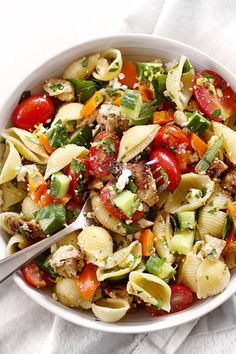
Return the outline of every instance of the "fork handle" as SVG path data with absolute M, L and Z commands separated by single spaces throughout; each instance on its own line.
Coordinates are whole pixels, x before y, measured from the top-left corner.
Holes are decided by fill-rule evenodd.
M 37 256 L 48 248 L 56 242 L 68 234 L 76 230 L 80 229 L 80 225 L 78 223 L 74 222 L 64 229 L 51 236 L 44 239 L 28 247 L 1 260 L 0 261 L 0 284 L 16 271 L 18 269 L 26 263 Z

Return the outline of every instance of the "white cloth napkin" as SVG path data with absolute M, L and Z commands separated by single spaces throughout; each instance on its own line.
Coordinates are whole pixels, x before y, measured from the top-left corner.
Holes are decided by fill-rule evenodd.
M 53 315 L 35 303 L 22 292 L 10 278 L 0 289 L 0 353 L 9 354 L 47 353 L 52 354 L 76 353 L 85 354 L 105 354 L 113 352 L 117 354 L 140 354 L 159 353 L 168 354 L 179 353 L 183 354 L 193 352 L 198 354 L 205 353 L 232 353 L 232 344 L 236 342 L 236 300 L 235 295 L 223 305 L 208 315 L 200 319 L 181 326 L 152 333 L 123 335 L 105 333 L 76 326 Z M 127 11 L 123 5 L 123 0 L 120 4 L 123 8 L 124 14 L 118 13 L 112 29 L 112 12 L 107 13 L 103 18 L 98 17 L 98 33 L 95 25 L 89 36 L 96 36 L 100 33 L 103 34 L 107 18 L 108 34 L 118 32 L 134 32 L 151 33 L 164 36 L 182 41 L 198 48 L 210 54 L 227 66 L 232 71 L 236 72 L 236 43 L 234 38 L 236 31 L 236 4 L 234 0 L 224 2 L 220 0 L 199 1 L 175 0 L 140 0 L 129 2 L 130 6 Z M 104 14 L 108 5 L 113 7 L 119 3 L 104 0 L 101 4 L 104 8 Z M 75 30 L 75 22 L 70 31 L 66 26 L 67 35 Z M 83 31 L 79 38 L 84 38 L 87 33 Z M 67 45 L 75 44 L 76 40 L 72 43 L 68 40 Z M 93 13 L 92 20 L 96 19 Z M 30 42 L 33 46 L 33 37 Z M 34 9 L 30 9 L 32 14 Z

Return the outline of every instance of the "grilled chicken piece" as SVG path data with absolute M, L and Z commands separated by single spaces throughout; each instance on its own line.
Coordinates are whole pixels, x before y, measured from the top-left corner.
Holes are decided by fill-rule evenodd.
M 53 255 L 50 261 L 50 264 L 56 273 L 65 277 L 74 278 L 77 276 L 77 272 L 81 271 L 84 265 L 84 254 L 76 247 L 72 245 L 65 245 L 60 247 L 59 247 Z
M 228 190 L 232 193 L 236 193 L 236 167 L 235 167 L 231 169 L 224 177 L 221 184 L 223 188 Z
M 128 130 L 129 126 L 129 120 L 123 116 L 122 115 L 119 107 L 112 104 L 102 104 L 98 112 L 97 120 L 98 124 L 100 124 L 102 128 L 108 131 L 114 131 L 117 129 L 124 131 Z
M 213 160 L 206 172 L 206 173 L 211 179 L 216 178 L 218 178 L 221 174 L 223 172 L 227 169 L 228 169 L 228 166 L 222 161 L 217 158 Z
M 147 204 L 148 206 L 152 206 L 156 204 L 157 203 L 159 199 L 156 184 L 152 174 L 149 166 L 145 165 L 145 163 L 139 163 L 135 164 L 127 164 L 129 165 L 127 167 L 131 170 L 135 177 L 135 184 L 137 185 L 138 189 L 137 193 L 140 200 Z
M 13 231 L 19 234 L 21 234 L 32 240 L 37 241 L 45 238 L 46 236 L 45 234 L 36 222 L 32 220 L 32 221 L 27 222 L 20 218 L 15 217 L 11 216 L 8 220 L 9 225 L 12 230 Z

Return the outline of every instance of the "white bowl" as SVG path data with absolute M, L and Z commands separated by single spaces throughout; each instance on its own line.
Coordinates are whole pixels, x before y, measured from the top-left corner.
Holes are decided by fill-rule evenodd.
M 178 58 L 182 55 L 189 57 L 192 64 L 197 70 L 206 69 L 210 69 L 219 73 L 225 80 L 231 84 L 233 90 L 236 92 L 236 77 L 222 65 L 212 58 L 196 49 L 182 43 L 169 39 L 147 35 L 129 34 L 101 38 L 93 40 L 80 44 L 57 55 L 49 60 L 39 67 L 23 80 L 9 97 L 3 106 L 0 113 L 1 127 L 11 125 L 10 118 L 13 110 L 17 103 L 22 92 L 29 89 L 34 93 L 40 90 L 45 79 L 54 75 L 59 75 L 65 67 L 77 58 L 89 53 L 102 51 L 108 48 L 114 47 L 120 48 L 125 59 L 144 60 L 154 59 L 158 57 L 162 58 L 168 61 Z M 220 294 L 202 301 L 198 301 L 188 309 L 171 315 L 160 317 L 152 317 L 143 311 L 127 315 L 124 319 L 116 323 L 104 323 L 96 320 L 91 311 L 84 311 L 76 309 L 70 309 L 53 300 L 49 291 L 38 290 L 27 285 L 22 278 L 21 273 L 14 274 L 14 279 L 23 291 L 39 304 L 53 313 L 75 324 L 90 328 L 109 332 L 122 333 L 137 333 L 154 331 L 182 324 L 195 319 L 204 315 L 211 311 L 220 305 L 233 295 L 236 289 L 236 274 L 233 274 L 230 282 L 226 290 Z M 0 240 L 0 251 L 5 245 L 4 240 L 6 235 L 3 234 Z

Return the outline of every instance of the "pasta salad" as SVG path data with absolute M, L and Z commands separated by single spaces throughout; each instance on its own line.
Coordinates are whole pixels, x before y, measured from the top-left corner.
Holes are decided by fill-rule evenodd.
M 67 67 L 61 78 L 49 77 L 42 86 L 42 91 L 32 95 L 30 91 L 24 91 L 12 115 L 13 126 L 0 131 L 1 146 L 0 195 L 1 203 L 0 226 L 10 235 L 6 251 L 11 254 L 61 230 L 77 218 L 87 197 L 91 199 L 92 211 L 86 215 L 93 220 L 93 225 L 69 234 L 35 259 L 23 266 L 22 271 L 25 282 L 36 288 L 52 287 L 52 297 L 66 306 L 92 310 L 97 319 L 107 322 L 119 321 L 128 312 L 144 308 L 151 316 L 162 316 L 188 308 L 195 301 L 221 293 L 227 286 L 230 280 L 230 270 L 236 267 L 236 243 L 234 227 L 236 220 L 236 166 L 235 95 L 227 82 L 215 72 L 207 69 L 196 72 L 189 59 L 184 56 L 173 62 L 164 62 L 158 58 L 150 62 L 123 62 L 121 50 L 112 48 L 102 53 L 97 53 L 81 57 Z

